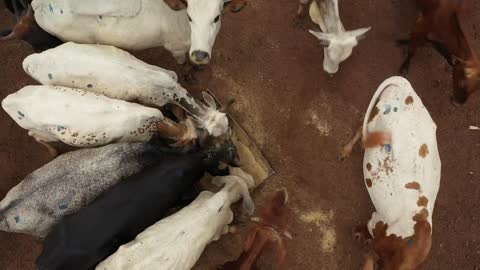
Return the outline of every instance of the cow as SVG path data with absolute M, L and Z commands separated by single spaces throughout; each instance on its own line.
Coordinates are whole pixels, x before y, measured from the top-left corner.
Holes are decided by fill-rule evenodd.
M 465 5 L 467 1 L 457 0 L 415 0 L 420 13 L 417 19 L 409 40 L 399 40 L 399 44 L 408 44 L 408 53 L 400 69 L 400 73 L 405 76 L 408 72 L 411 60 L 418 48 L 430 42 L 436 50 L 440 53 L 453 68 L 452 74 L 453 78 L 453 98 L 454 104 L 464 104 L 472 93 L 479 88 L 480 76 L 480 62 L 476 54 L 473 50 L 461 26 L 460 12 Z
M 25 41 L 32 45 L 33 49 L 37 52 L 60 45 L 62 41 L 42 29 L 36 24 L 32 8 L 29 4 L 30 1 L 24 0 L 4 0 L 5 5 L 10 12 L 15 16 L 17 22 L 14 28 L 0 31 L 0 42 L 2 42 L 14 39 L 20 39 Z
M 207 172 L 213 175 L 228 175 L 228 169 L 222 169 L 222 164 L 238 165 L 238 154 L 234 145 L 229 142 L 220 146 L 192 153 L 180 153 L 176 152 L 166 153 L 160 156 L 156 164 L 137 174 L 130 176 L 99 196 L 89 205 L 74 214 L 67 216 L 51 230 L 45 239 L 43 251 L 37 260 L 37 270 L 55 270 L 66 269 L 70 270 L 91 269 L 117 250 L 119 246 L 132 240 L 141 232 L 165 216 L 168 210 L 179 203 L 183 194 L 193 189 L 193 185 Z
M 355 29 L 357 30 L 346 31 L 340 19 L 338 3 L 338 0 L 313 0 L 310 5 L 309 12 L 310 17 L 313 22 L 319 25 L 321 31 L 308 30 L 313 35 L 320 41 L 320 45 L 324 47 L 324 56 L 323 67 L 324 71 L 330 74 L 335 74 L 339 68 L 339 64 L 347 59 L 352 53 L 353 48 L 358 45 L 358 41 L 365 38 L 366 34 L 370 29 L 371 27 Z M 297 16 L 302 16 L 303 10 L 308 1 L 300 0 L 300 3 Z
M 140 103 L 149 106 L 162 107 L 168 104 L 175 104 L 185 109 L 194 120 L 194 124 L 199 130 L 206 131 L 207 135 L 216 137 L 224 135 L 228 129 L 228 117 L 223 111 L 226 107 L 217 109 L 216 104 L 211 96 L 206 93 L 202 93 L 207 106 L 198 102 L 177 82 L 178 78 L 175 72 L 148 64 L 136 58 L 127 52 L 112 46 L 87 44 L 78 44 L 69 42 L 41 53 L 29 55 L 23 62 L 23 67 L 26 73 L 36 80 L 44 85 L 60 86 L 80 89 L 104 95 L 111 98 Z
M 152 142 L 145 143 L 118 143 L 96 148 L 78 150 L 63 154 L 26 176 L 20 183 L 10 190 L 0 204 L 0 230 L 28 234 L 38 237 L 44 238 L 51 228 L 64 217 L 74 213 L 91 203 L 96 197 L 122 180 L 147 168 L 157 163 L 166 152 L 171 150 Z
M 441 172 L 441 162 L 437 146 L 436 133 L 436 125 L 421 100 L 407 80 L 402 77 L 391 77 L 383 82 L 376 91 L 368 107 L 363 123 L 361 134 L 365 147 L 363 166 L 365 186 L 376 209 L 367 225 L 368 231 L 373 239 L 373 253 L 368 256 L 363 269 L 370 270 L 377 264 L 383 269 L 417 269 L 425 260 L 430 251 L 432 240 L 432 218 L 434 206 L 440 184 Z
M 110 45 L 129 50 L 141 50 L 154 47 L 163 47 L 170 51 L 179 64 L 185 63 L 187 51 L 190 59 L 194 64 L 206 64 L 210 61 L 212 48 L 221 25 L 221 18 L 224 5 L 231 4 L 231 11 L 236 12 L 240 11 L 246 4 L 246 0 L 187 0 L 104 0 L 100 2 L 93 0 L 78 1 L 74 0 L 33 0 L 31 4 L 36 22 L 42 29 L 63 41 L 73 41 L 78 43 L 101 44 Z
M 288 194 L 286 189 L 282 189 L 274 193 L 268 204 L 263 209 L 259 217 L 251 218 L 255 226 L 249 230 L 244 246 L 244 249 L 238 259 L 224 264 L 217 269 L 222 270 L 246 270 L 257 269 L 256 264 L 258 259 L 271 244 L 276 244 L 277 262 L 274 269 L 282 269 L 286 260 L 286 249 L 285 238 L 291 239 L 291 234 L 287 231 L 288 219 L 288 210 L 286 206 L 288 202 Z
M 160 269 L 190 270 L 199 258 L 205 248 L 210 242 L 218 240 L 225 233 L 235 231 L 235 227 L 227 225 L 233 221 L 233 213 L 230 208 L 231 204 L 243 197 L 243 210 L 250 216 L 254 210 L 254 204 L 247 189 L 254 187 L 255 183 L 254 179 L 239 168 L 231 168 L 229 176 L 219 176 L 212 179 L 213 184 L 224 187 L 218 192 L 203 191 L 192 203 L 174 214 L 159 221 L 145 230 L 132 241 L 122 246 L 112 255 L 97 266 L 96 270 L 125 270 Z
M 109 98 L 99 94 L 72 88 L 52 86 L 27 86 L 6 97 L 1 104 L 3 109 L 23 128 L 28 130 L 29 135 L 34 137 L 39 142 L 46 146 L 53 155 L 58 155 L 56 150 L 49 142 L 59 142 L 76 147 L 94 147 L 116 142 L 143 142 L 148 141 L 153 137 L 161 137 L 174 140 L 180 147 L 185 145 L 197 138 L 197 134 L 193 123 L 188 119 L 182 123 L 178 123 L 165 117 L 160 110 L 136 104 Z

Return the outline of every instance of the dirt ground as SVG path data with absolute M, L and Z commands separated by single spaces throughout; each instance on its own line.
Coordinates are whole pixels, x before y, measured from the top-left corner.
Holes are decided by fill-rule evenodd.
M 359 269 L 364 255 L 363 249 L 352 240 L 351 230 L 355 225 L 366 223 L 374 209 L 364 185 L 362 173 L 362 150 L 357 146 L 351 158 L 343 162 L 338 159 L 338 149 L 353 136 L 374 91 L 385 78 L 396 74 L 403 57 L 403 50 L 395 45 L 394 40 L 406 36 L 415 19 L 414 1 L 384 0 L 342 0 L 340 4 L 341 17 L 347 30 L 371 25 L 372 29 L 335 76 L 328 76 L 322 69 L 323 52 L 315 38 L 306 31 L 316 27 L 307 20 L 299 27 L 293 25 L 293 16 L 298 3 L 294 0 L 260 1 L 253 0 L 240 14 L 226 12 L 213 54 L 213 60 L 209 68 L 199 74 L 199 84 L 189 89 L 197 95 L 201 89 L 209 89 L 224 101 L 233 96 L 237 100 L 230 112 L 258 145 L 277 173 L 253 192 L 257 207 L 261 207 L 270 194 L 281 187 L 286 187 L 290 195 L 290 228 L 293 238 L 288 244 L 288 269 Z M 480 90 L 464 107 L 458 108 L 450 105 L 451 87 L 450 69 L 444 60 L 430 48 L 421 50 L 413 61 L 408 78 L 422 99 L 438 126 L 438 145 L 442 161 L 442 179 L 434 213 L 433 246 L 428 259 L 422 268 L 426 270 L 450 269 L 480 270 L 480 131 L 467 130 L 470 125 L 480 125 Z M 50 161 L 47 152 L 31 138 L 2 109 L 0 116 L 0 199 L 29 173 Z M 26 43 L 14 41 L 0 44 L 0 99 L 26 85 L 36 83 L 22 71 L 22 60 L 33 51 Z M 41 243 L 32 237 L 0 232 L 0 270 L 34 269 L 34 261 L 41 250 Z M 241 233 L 222 237 L 220 241 L 210 244 L 201 258 L 196 269 L 214 269 L 215 265 L 236 257 L 241 251 L 245 229 Z M 474 1 L 474 5 L 465 16 L 464 27 L 475 49 L 480 52 L 480 1 Z M 135 54 L 146 62 L 179 71 L 171 56 L 161 49 L 152 49 Z M 15 21 L 0 7 L 0 29 L 11 26 Z M 271 269 L 272 261 L 264 261 L 261 269 Z

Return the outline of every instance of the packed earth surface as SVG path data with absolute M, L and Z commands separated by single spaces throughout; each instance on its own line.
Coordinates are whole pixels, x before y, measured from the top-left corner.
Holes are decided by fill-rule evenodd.
M 373 93 L 383 80 L 397 73 L 404 56 L 404 48 L 396 46 L 395 40 L 407 36 L 416 18 L 415 1 L 385 0 L 340 0 L 340 15 L 347 30 L 371 26 L 371 30 L 355 49 L 351 57 L 341 65 L 338 73 L 331 77 L 322 70 L 323 51 L 318 42 L 307 30 L 318 28 L 307 18 L 300 22 L 293 20 L 298 5 L 296 0 L 251 0 L 246 8 L 240 13 L 225 12 L 220 33 L 215 44 L 212 63 L 197 74 L 198 82 L 194 86 L 183 83 L 196 97 L 200 97 L 200 91 L 209 89 L 223 102 L 235 97 L 236 102 L 230 110 L 231 115 L 244 129 L 258 146 L 276 173 L 251 193 L 259 210 L 272 193 L 282 187 L 286 187 L 289 193 L 289 230 L 294 238 L 288 241 L 288 261 L 285 269 L 313 270 L 322 269 L 359 269 L 366 253 L 365 244 L 354 241 L 351 230 L 357 225 L 366 223 L 374 209 L 364 184 L 362 166 L 363 150 L 357 145 L 349 159 L 339 161 L 339 150 L 354 134 L 360 123 Z M 468 126 L 480 126 L 480 91 L 474 94 L 465 106 L 457 107 L 449 103 L 452 92 L 451 69 L 443 58 L 429 47 L 420 50 L 413 60 L 408 78 L 426 106 L 437 125 L 438 145 L 442 162 L 442 178 L 433 216 L 433 246 L 426 262 L 421 269 L 429 270 L 450 269 L 480 270 L 480 130 L 471 130 Z M 31 172 L 51 160 L 48 152 L 1 110 L 0 115 L 0 198 Z M 33 51 L 29 45 L 20 41 L 0 42 L 0 100 L 28 84 L 36 84 L 22 69 L 22 60 Z M 34 262 L 42 247 L 41 240 L 25 235 L 0 232 L 0 270 L 35 269 Z M 201 257 L 195 269 L 215 269 L 217 265 L 239 256 L 248 227 L 243 225 L 239 233 L 223 236 L 220 240 L 209 245 Z M 480 1 L 473 1 L 472 7 L 463 12 L 463 26 L 474 49 L 480 53 Z M 165 50 L 156 48 L 133 54 L 146 62 L 179 72 L 181 68 Z M 16 21 L 0 4 L 0 29 L 12 27 Z M 274 269 L 275 256 L 267 254 L 260 262 L 260 269 Z

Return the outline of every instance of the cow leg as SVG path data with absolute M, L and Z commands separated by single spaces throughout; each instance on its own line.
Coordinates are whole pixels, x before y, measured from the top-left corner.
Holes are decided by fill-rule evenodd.
M 416 24 L 410 38 L 408 42 L 408 50 L 407 55 L 405 59 L 400 68 L 399 72 L 402 76 L 406 76 L 408 72 L 410 65 L 411 60 L 415 53 L 417 49 L 425 44 L 427 40 L 426 38 L 428 33 L 427 25 L 424 21 L 421 15 L 417 20 Z
M 365 261 L 361 269 L 362 270 L 374 270 L 375 268 L 376 261 L 374 255 L 372 254 L 368 254 L 365 259 Z
M 340 152 L 340 160 L 344 160 L 350 156 L 356 143 L 361 139 L 362 133 L 362 127 L 361 127 L 359 128 L 358 128 L 353 138 L 344 146 L 342 148 Z

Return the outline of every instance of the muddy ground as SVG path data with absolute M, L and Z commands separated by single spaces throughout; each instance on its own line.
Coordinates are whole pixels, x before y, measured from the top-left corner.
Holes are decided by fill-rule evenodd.
M 307 20 L 299 26 L 294 26 L 292 19 L 298 3 L 293 0 L 262 1 L 252 0 L 241 14 L 226 13 L 215 47 L 211 67 L 200 74 L 198 86 L 188 88 L 198 95 L 200 89 L 209 89 L 224 101 L 233 96 L 237 102 L 230 112 L 258 145 L 277 173 L 252 193 L 259 208 L 270 194 L 282 186 L 287 188 L 290 194 L 290 228 L 293 238 L 288 244 L 288 269 L 358 269 L 363 259 L 363 249 L 352 240 L 351 231 L 354 226 L 368 221 L 373 208 L 363 182 L 362 171 L 362 150 L 357 146 L 351 158 L 343 162 L 338 160 L 338 149 L 350 139 L 360 122 L 373 92 L 383 80 L 396 73 L 403 56 L 403 50 L 395 46 L 394 39 L 405 37 L 415 19 L 414 1 L 382 0 L 342 0 L 340 6 L 341 16 L 347 29 L 372 26 L 367 38 L 360 43 L 349 60 L 340 66 L 340 71 L 334 76 L 329 76 L 322 71 L 323 52 L 315 38 L 306 31 L 316 27 Z M 451 88 L 450 69 L 444 60 L 431 49 L 422 49 L 414 60 L 408 78 L 424 102 L 438 126 L 438 144 L 442 161 L 442 180 L 434 215 L 433 248 L 422 270 L 480 269 L 480 131 L 467 130 L 469 125 L 480 125 L 480 92 L 473 96 L 465 107 L 457 108 L 450 104 Z M 50 160 L 47 152 L 1 110 L 0 117 L 0 198 L 26 175 Z M 0 99 L 26 85 L 36 83 L 23 72 L 21 65 L 23 58 L 33 52 L 28 44 L 15 41 L 0 44 Z M 34 269 L 34 260 L 41 250 L 41 243 L 32 237 L 0 232 L 0 270 Z M 213 266 L 238 256 L 245 233 L 245 228 L 240 234 L 227 236 L 208 246 L 196 269 L 215 269 Z M 480 52 L 480 2 L 475 0 L 475 6 L 466 12 L 464 26 L 475 49 Z M 179 71 L 169 54 L 160 49 L 152 49 L 135 54 L 146 62 Z M 0 6 L 0 29 L 11 25 L 15 22 Z M 272 261 L 264 261 L 261 269 L 271 269 Z

